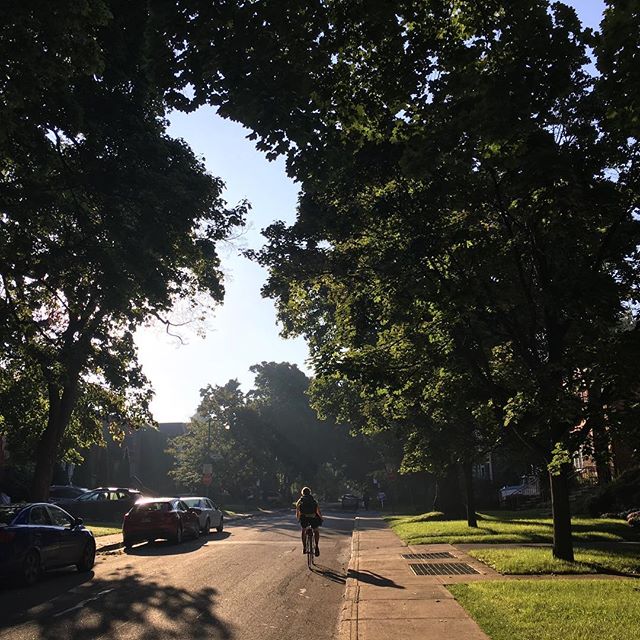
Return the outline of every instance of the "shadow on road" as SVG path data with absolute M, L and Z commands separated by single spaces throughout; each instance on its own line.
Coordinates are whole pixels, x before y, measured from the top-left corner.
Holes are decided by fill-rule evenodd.
M 80 573 L 73 567 L 60 569 L 43 573 L 38 583 L 31 587 L 21 587 L 14 581 L 9 580 L 0 582 L 0 628 L 9 614 L 17 611 L 34 607 L 51 600 L 52 592 L 61 593 L 71 590 L 93 580 L 95 572 Z
M 318 575 L 326 578 L 333 582 L 343 584 L 347 583 L 346 582 L 347 575 L 341 572 L 338 572 L 331 568 L 323 565 L 316 562 L 311 569 L 312 572 Z
M 198 590 L 186 590 L 158 582 L 140 573 L 131 573 L 113 581 L 95 579 L 74 588 L 67 581 L 66 592 L 60 593 L 59 588 L 64 586 L 59 577 L 55 586 L 58 597 L 48 601 L 43 596 L 51 597 L 51 584 L 47 590 L 45 583 L 39 591 L 41 602 L 36 611 L 26 611 L 23 600 L 19 609 L 24 612 L 0 624 L 0 636 L 9 631 L 8 637 L 18 637 L 19 630 L 13 628 L 26 622 L 36 626 L 36 633 L 28 635 L 44 639 L 92 640 L 98 637 L 110 640 L 118 640 L 123 637 L 141 638 L 145 640 L 176 639 L 201 639 L 232 640 L 233 634 L 229 627 L 216 616 L 215 611 L 217 590 L 209 587 Z M 28 595 L 28 590 L 15 590 L 15 595 Z M 5 598 L 3 597 L 2 607 L 4 616 Z
M 144 556 L 179 555 L 196 551 L 209 542 L 213 542 L 226 539 L 232 535 L 228 532 L 215 533 L 203 536 L 196 539 L 186 540 L 179 544 L 176 544 L 168 541 L 160 540 L 140 544 L 124 550 L 125 555 Z
M 295 517 L 295 513 L 292 509 L 291 511 L 283 511 L 275 517 L 271 514 L 265 515 L 258 515 L 254 517 L 234 522 L 229 525 L 235 529 L 249 529 L 260 531 L 272 532 L 276 531 L 282 535 L 299 538 L 300 527 Z M 354 519 L 353 514 L 347 514 L 339 512 L 323 512 L 324 522 L 320 529 L 322 536 L 322 532 L 343 534 L 346 533 L 350 534 L 353 528 Z

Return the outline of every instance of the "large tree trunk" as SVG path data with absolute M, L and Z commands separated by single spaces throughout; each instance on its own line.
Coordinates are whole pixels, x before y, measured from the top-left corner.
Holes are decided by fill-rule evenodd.
M 571 562 L 574 562 L 569 496 L 568 473 L 570 467 L 564 466 L 558 475 L 549 474 L 551 491 L 553 526 L 553 556 L 557 558 Z
M 472 463 L 464 461 L 462 464 L 464 479 L 465 489 L 467 522 L 469 527 L 477 528 L 477 518 L 475 506 L 475 498 L 473 482 Z
M 77 377 L 75 382 L 63 388 L 50 384 L 48 389 L 49 403 L 47 426 L 37 445 L 35 460 L 36 465 L 31 488 L 31 501 L 46 501 L 48 497 L 59 446 L 72 414 L 77 394 Z

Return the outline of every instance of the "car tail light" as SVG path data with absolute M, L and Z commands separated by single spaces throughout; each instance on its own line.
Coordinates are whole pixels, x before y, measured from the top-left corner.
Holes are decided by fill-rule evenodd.
M 10 543 L 14 540 L 16 536 L 16 532 L 9 532 L 0 530 L 0 543 L 2 543 L 6 544 Z

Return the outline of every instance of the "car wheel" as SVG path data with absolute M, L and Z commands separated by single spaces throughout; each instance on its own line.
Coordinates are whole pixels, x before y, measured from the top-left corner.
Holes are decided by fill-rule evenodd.
M 80 560 L 76 566 L 79 572 L 86 572 L 90 571 L 93 567 L 95 563 L 96 547 L 94 541 L 88 541 L 84 546 Z
M 175 544 L 180 544 L 182 541 L 183 532 L 181 524 L 177 524 L 176 532 L 170 541 Z
M 216 531 L 219 533 L 223 532 L 224 526 L 224 524 L 223 517 L 221 516 L 219 525 L 216 527 Z
M 36 550 L 30 550 L 24 558 L 22 565 L 21 581 L 24 586 L 31 586 L 39 579 L 42 569 L 40 557 Z
M 210 525 L 210 520 L 211 519 L 207 518 L 205 525 L 203 529 L 203 533 L 204 535 L 208 535 L 210 533 L 211 523 Z

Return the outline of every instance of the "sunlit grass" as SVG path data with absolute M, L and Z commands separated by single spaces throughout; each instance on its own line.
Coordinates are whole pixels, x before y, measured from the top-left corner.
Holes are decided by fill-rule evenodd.
M 552 542 L 552 521 L 547 512 L 538 510 L 518 512 L 488 512 L 478 514 L 478 528 L 470 528 L 465 520 L 436 520 L 433 513 L 414 516 L 393 516 L 385 518 L 397 534 L 409 544 L 448 543 L 509 543 Z M 571 520 L 574 539 L 580 541 L 608 541 L 637 540 L 640 536 L 624 521 L 613 519 L 576 517 Z
M 116 526 L 112 524 L 94 523 L 86 523 L 85 521 L 84 526 L 91 531 L 95 537 L 98 537 L 115 534 L 119 534 L 122 532 L 122 528 L 120 526 Z
M 615 580 L 577 580 L 557 579 L 477 582 L 447 586 L 455 597 L 493 640 L 583 640 L 587 639 L 610 640 L 631 640 L 638 637 L 638 621 L 640 617 L 640 584 L 633 579 Z
M 615 550 L 575 548 L 574 553 L 575 563 L 567 562 L 553 557 L 550 548 L 521 548 L 500 549 L 486 548 L 469 551 L 469 554 L 503 574 L 574 574 L 593 573 L 640 574 L 640 552 L 635 550 Z

